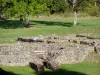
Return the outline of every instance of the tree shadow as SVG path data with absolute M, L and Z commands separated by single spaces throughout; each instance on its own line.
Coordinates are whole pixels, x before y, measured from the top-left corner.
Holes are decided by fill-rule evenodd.
M 8 20 L 5 18 L 0 16 L 0 20 Z
M 67 70 L 61 69 L 59 69 L 55 71 L 49 71 L 43 72 L 37 75 L 86 75 L 86 74 L 74 71 Z
M 25 27 L 25 24 L 24 24 L 18 20 L 0 20 L 0 28 L 7 29 L 12 29 L 21 28 Z M 30 26 L 33 25 L 43 24 L 47 26 L 63 26 L 70 27 L 74 24 L 70 22 L 61 22 L 47 21 L 35 21 L 34 19 L 34 21 L 30 21 Z M 32 23 L 34 22 L 35 24 Z
M 13 29 L 20 28 L 24 27 L 24 24 L 17 20 L 0 20 L 0 28 L 7 29 Z
M 19 75 L 11 72 L 8 72 L 0 68 L 0 75 Z
M 21 28 L 25 27 L 25 24 L 24 24 L 18 20 L 0 20 L 0 28 L 7 29 L 12 29 Z M 61 22 L 47 21 L 35 21 L 34 19 L 34 21 L 30 21 L 30 26 L 33 25 L 43 24 L 47 26 L 63 26 L 70 27 L 74 24 L 69 22 L 68 23 L 66 22 Z M 32 23 L 34 22 L 35 24 Z
M 37 21 L 33 20 L 35 21 L 31 21 L 37 24 L 43 24 L 47 26 L 65 26 L 70 27 L 74 24 L 70 22 L 60 22 L 48 21 Z

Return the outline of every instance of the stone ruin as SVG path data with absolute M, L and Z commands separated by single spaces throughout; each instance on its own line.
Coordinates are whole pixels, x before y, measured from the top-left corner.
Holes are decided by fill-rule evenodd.
M 1 65 L 10 66 L 22 66 L 31 65 L 29 66 L 33 68 L 38 72 L 40 72 L 44 70 L 44 66 L 50 69 L 54 70 L 58 68 L 59 68 L 60 64 L 70 64 L 75 63 L 82 62 L 89 53 L 95 51 L 95 52 L 100 54 L 100 38 L 92 36 L 88 34 L 79 34 L 75 35 L 71 34 L 73 35 L 59 36 L 55 36 L 57 35 L 51 36 L 39 36 L 38 38 L 36 37 L 26 37 L 18 38 L 17 43 L 15 44 L 0 44 L 0 63 Z

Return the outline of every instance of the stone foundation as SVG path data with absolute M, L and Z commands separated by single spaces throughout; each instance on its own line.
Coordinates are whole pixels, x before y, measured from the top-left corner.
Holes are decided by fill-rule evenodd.
M 77 43 L 80 41 L 82 41 L 88 40 L 90 44 L 92 42 L 99 43 L 100 40 L 99 39 L 95 39 L 91 41 L 91 39 L 89 39 L 85 36 L 79 36 L 78 34 L 76 38 L 76 35 L 69 35 L 67 36 L 58 36 L 50 37 L 52 36 L 46 37 L 48 36 L 42 37 L 42 40 L 45 42 L 37 42 L 39 43 L 35 42 L 34 43 L 30 42 L 32 43 L 26 42 L 19 42 L 15 44 L 0 44 L 0 63 L 1 65 L 10 66 L 25 66 L 29 64 L 29 62 L 43 62 L 45 60 L 49 61 L 53 60 L 60 63 L 61 64 L 70 64 L 75 63 L 82 62 L 88 54 L 90 52 L 94 51 L 94 45 L 83 44 Z M 54 41 L 49 43 L 47 41 Z M 77 42 L 75 41 L 79 41 Z M 83 39 L 84 37 L 84 40 Z M 42 61 L 39 61 L 40 60 Z

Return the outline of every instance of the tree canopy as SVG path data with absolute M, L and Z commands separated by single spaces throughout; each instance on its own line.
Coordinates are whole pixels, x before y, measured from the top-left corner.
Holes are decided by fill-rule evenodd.
M 10 18 L 11 17 L 23 18 L 25 19 L 31 15 L 31 16 L 36 15 L 38 15 L 48 13 L 52 15 L 53 14 L 59 12 L 63 12 L 63 13 L 67 11 L 70 11 L 66 8 L 73 9 L 73 11 L 80 11 L 90 14 L 88 15 L 96 16 L 100 16 L 99 12 L 100 10 L 100 0 L 0 0 L 0 17 Z
M 42 13 L 45 9 L 46 11 L 46 5 L 44 1 L 46 0 L 0 0 L 0 10 L 1 10 L 0 14 L 5 16 L 8 17 L 12 17 L 13 15 L 13 17 L 22 15 L 23 17 L 27 17 L 29 15 L 33 15 L 38 13 Z

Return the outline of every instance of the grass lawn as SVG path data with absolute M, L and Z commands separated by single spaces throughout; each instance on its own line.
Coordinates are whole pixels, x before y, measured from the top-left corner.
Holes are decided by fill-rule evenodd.
M 4 75 L 8 74 L 8 75 L 12 74 L 10 75 L 36 75 L 36 72 L 29 67 L 28 66 L 20 67 L 9 67 L 5 66 L 7 67 L 3 66 L 0 66 L 0 68 L 2 68 L 5 72 L 6 73 L 6 74 Z M 10 72 L 8 73 L 7 73 L 6 72 Z M 0 75 L 1 75 L 1 74 L 0 73 Z
M 31 22 L 32 27 L 30 28 L 22 28 L 10 29 L 12 28 L 8 29 L 2 29 L 1 27 L 0 32 L 0 38 L 15 38 L 19 36 L 36 36 L 41 34 L 42 35 L 48 35 L 52 34 L 63 35 L 69 34 L 84 33 L 89 33 L 100 34 L 100 19 L 95 18 L 91 19 L 87 19 L 81 18 L 78 20 L 78 25 L 74 27 L 72 26 L 73 24 L 73 19 L 71 18 L 57 18 L 59 19 L 51 18 L 53 19 L 49 18 L 51 19 L 46 18 L 48 19 L 44 18 L 43 19 L 39 18 L 41 19 L 36 19 Z M 10 25 L 14 24 L 14 22 L 9 22 L 12 24 Z
M 73 19 L 71 18 L 44 18 L 46 17 L 42 18 L 35 19 L 32 21 L 31 22 L 32 27 L 30 28 L 21 28 L 17 26 L 18 25 L 20 24 L 19 22 L 17 25 L 17 20 L 16 22 L 10 20 L 8 23 L 2 22 L 0 20 L 0 43 L 15 43 L 17 37 L 22 36 L 32 36 L 45 35 L 49 35 L 53 34 L 62 35 L 72 34 L 83 33 L 88 33 L 99 34 L 100 36 L 100 19 L 96 18 L 79 18 L 78 21 L 78 25 L 74 27 L 73 25 L 72 27 L 73 23 Z M 67 71 L 68 70 L 80 72 L 84 73 L 88 75 L 100 75 L 100 63 L 96 64 L 97 63 L 84 63 L 86 62 L 82 63 L 74 64 L 62 65 L 61 68 Z M 36 75 L 35 72 L 36 71 L 33 71 L 30 67 L 26 66 L 22 67 L 10 67 L 0 66 L 0 68 L 1 68 L 5 71 L 7 71 L 13 73 L 17 75 Z M 2 27 L 3 24 L 5 27 L 10 25 L 12 26 L 16 25 L 16 27 L 13 30 L 13 27 L 8 28 L 4 29 Z M 8 40 L 4 40 L 3 40 L 4 38 Z M 12 40 L 9 40 L 10 39 L 12 38 Z
M 100 64 L 90 63 L 80 63 L 76 64 L 73 64 L 61 65 L 61 69 L 65 70 L 64 71 L 64 73 L 62 74 L 67 75 L 67 74 L 70 75 L 74 75 L 72 74 L 68 74 L 68 71 L 78 72 L 79 73 L 83 73 L 87 75 L 100 75 Z M 36 72 L 29 67 L 28 66 L 22 67 L 8 67 L 0 66 L 3 70 L 14 74 L 15 75 L 36 75 Z M 48 72 L 48 70 L 45 70 L 45 72 Z M 52 74 L 54 75 L 53 72 Z M 61 74 L 56 74 L 59 75 Z M 77 75 L 76 73 L 75 75 Z M 47 74 L 46 73 L 46 75 L 47 75 Z M 50 73 L 50 75 L 51 75 L 51 74 Z
M 93 63 L 95 64 L 91 63 L 81 63 L 77 64 L 73 64 L 67 65 L 63 65 L 62 68 L 70 70 L 84 73 L 88 75 L 100 75 L 100 64 L 97 64 Z

